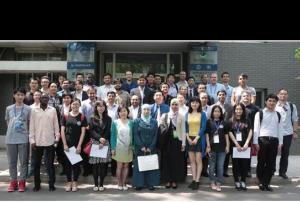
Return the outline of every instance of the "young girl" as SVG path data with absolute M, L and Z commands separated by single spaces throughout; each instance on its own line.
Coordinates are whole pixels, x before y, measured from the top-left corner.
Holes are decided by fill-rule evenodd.
M 110 117 L 108 115 L 107 106 L 105 102 L 103 101 L 97 101 L 95 104 L 94 115 L 91 119 L 89 126 L 90 134 L 93 144 L 99 145 L 99 147 L 108 146 L 109 146 L 109 140 L 111 129 L 111 125 L 112 121 Z M 95 191 L 104 191 L 104 189 L 103 185 L 104 179 L 107 174 L 107 164 L 110 160 L 110 150 L 108 149 L 107 157 L 105 158 L 94 157 L 90 157 L 89 162 L 93 167 L 94 188 L 92 189 Z M 98 180 L 100 176 L 100 184 Z
M 126 185 L 126 180 L 128 173 L 128 166 L 131 161 L 132 161 L 133 157 L 132 135 L 132 131 L 133 123 L 132 121 L 128 119 L 129 109 L 125 106 L 121 105 L 118 109 L 118 114 L 120 118 L 116 120 L 112 123 L 111 139 L 112 158 L 117 161 L 117 168 L 116 173 L 118 180 L 118 189 L 121 190 L 128 190 L 128 187 Z
M 252 137 L 252 132 L 250 120 L 246 120 L 246 110 L 244 105 L 242 104 L 236 104 L 233 108 L 234 113 L 231 121 L 230 122 L 230 126 L 231 126 L 230 130 L 229 135 L 232 141 L 239 152 L 243 152 L 243 151 L 247 150 L 250 141 Z M 250 159 L 244 158 L 234 158 L 232 159 L 233 169 L 233 174 L 235 182 L 235 186 L 237 190 L 247 190 L 246 183 L 247 172 Z
M 61 134 L 63 145 L 65 151 L 68 151 L 70 147 L 75 146 L 77 155 L 78 154 L 80 154 L 83 140 L 85 135 L 85 131 L 87 124 L 86 118 L 79 112 L 79 108 L 81 104 L 80 100 L 76 98 L 75 97 L 74 101 L 71 101 L 71 110 L 69 114 L 67 115 L 62 116 L 61 129 Z M 65 169 L 67 179 L 67 183 L 65 189 L 65 191 L 69 192 L 70 191 L 76 192 L 78 190 L 77 186 L 77 182 L 80 171 L 80 162 L 77 163 L 73 165 L 72 165 L 66 157 L 65 164 Z M 73 180 L 72 177 L 72 173 L 73 175 Z
M 202 169 L 202 158 L 205 154 L 205 138 L 206 118 L 206 114 L 202 111 L 200 99 L 197 97 L 193 97 L 190 99 L 188 112 L 186 115 L 186 129 L 187 145 L 187 149 L 191 166 L 192 171 L 193 181 L 188 187 L 196 191 L 199 187 L 200 182 L 199 182 Z
M 224 122 L 222 109 L 219 105 L 215 105 L 212 109 L 210 118 L 207 122 L 206 131 L 206 135 L 207 147 L 206 149 L 209 156 L 209 175 L 211 182 L 211 188 L 220 192 L 221 190 L 221 185 L 223 181 L 224 162 L 226 154 L 229 152 L 229 139 L 228 134 L 229 130 L 228 125 L 225 121 Z M 217 173 L 214 172 L 217 170 Z

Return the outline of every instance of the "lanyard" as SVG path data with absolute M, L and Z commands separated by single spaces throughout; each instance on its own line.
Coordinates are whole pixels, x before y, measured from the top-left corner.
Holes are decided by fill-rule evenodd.
M 216 132 L 218 130 L 221 124 L 221 121 L 214 121 L 214 125 L 216 129 Z
M 240 131 L 240 127 L 241 123 L 236 123 L 235 126 L 235 128 L 238 134 Z
M 16 104 L 14 107 L 14 111 L 15 119 L 17 117 L 16 108 Z M 23 114 L 24 104 L 21 109 L 21 113 L 20 116 L 21 118 Z

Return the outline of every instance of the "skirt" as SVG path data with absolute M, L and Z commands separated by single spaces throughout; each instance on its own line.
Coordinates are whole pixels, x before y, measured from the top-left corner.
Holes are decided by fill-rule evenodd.
M 200 139 L 199 138 L 196 145 L 190 145 L 187 139 L 186 141 L 186 145 L 187 147 L 186 149 L 189 153 L 189 151 L 194 152 L 201 152 L 202 150 Z M 190 137 L 190 139 L 194 140 L 196 137 Z
M 107 163 L 111 161 L 111 152 L 109 144 L 108 140 L 107 142 L 106 140 L 105 146 L 108 146 L 109 147 L 108 149 L 107 158 L 91 157 L 89 157 L 89 164 L 96 164 L 103 163 Z M 98 141 L 92 140 L 92 144 L 100 145 L 100 142 Z

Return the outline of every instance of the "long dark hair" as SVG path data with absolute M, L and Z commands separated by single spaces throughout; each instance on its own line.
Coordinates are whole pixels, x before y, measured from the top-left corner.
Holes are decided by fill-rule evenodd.
M 197 112 L 202 112 L 202 107 L 201 102 L 199 98 L 199 97 L 194 96 L 194 97 L 191 98 L 188 105 L 189 109 L 188 108 L 188 113 L 192 113 L 193 111 L 192 106 L 191 108 L 191 103 L 194 102 L 198 102 L 199 104 L 199 108 L 198 106 Z
M 103 105 L 105 108 L 104 112 L 102 114 L 103 120 L 107 120 L 108 116 L 107 106 L 105 102 L 106 101 L 100 100 L 102 101 L 97 101 L 95 102 L 94 113 L 94 118 L 99 119 L 100 119 L 100 117 L 99 113 L 97 109 L 97 107 Z
M 241 107 L 243 112 L 242 112 L 240 120 L 242 122 L 246 122 L 246 110 L 245 106 L 241 103 L 237 103 L 239 104 L 234 105 L 233 110 L 232 121 L 234 125 L 237 121 L 236 120 L 236 115 L 235 111 L 238 105 L 239 106 Z
M 221 107 L 218 105 L 214 105 L 212 108 L 211 113 L 211 117 L 210 117 L 212 121 L 214 120 L 214 116 L 213 116 L 215 109 L 219 108 L 217 109 L 219 109 L 221 114 L 219 118 L 221 122 L 222 120 L 223 122 L 224 118 L 223 111 Z

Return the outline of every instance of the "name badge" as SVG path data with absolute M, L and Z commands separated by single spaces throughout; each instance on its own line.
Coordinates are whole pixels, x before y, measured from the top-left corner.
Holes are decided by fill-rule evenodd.
M 213 142 L 215 143 L 219 143 L 220 142 L 219 139 L 219 135 L 214 135 L 213 138 Z
M 222 125 L 220 125 L 219 128 L 221 128 L 221 129 L 225 127 Z
M 241 132 L 237 132 L 239 133 L 236 133 L 236 140 L 238 141 L 242 141 L 242 136 Z
M 81 122 L 79 120 L 77 123 L 78 126 L 81 126 Z

